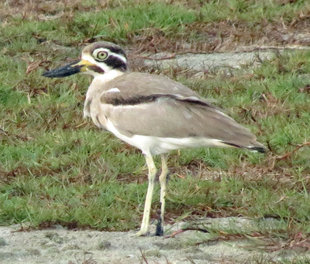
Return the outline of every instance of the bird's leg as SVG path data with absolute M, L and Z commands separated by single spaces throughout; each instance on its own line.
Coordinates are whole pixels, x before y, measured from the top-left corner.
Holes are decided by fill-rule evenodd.
M 165 203 L 166 187 L 167 180 L 167 176 L 169 172 L 167 164 L 167 155 L 163 154 L 161 155 L 162 169 L 160 176 L 159 175 L 160 189 L 160 202 L 161 206 L 160 219 L 159 219 L 156 227 L 156 231 L 155 235 L 160 236 L 162 236 L 164 232 L 163 228 L 164 222 Z
M 154 186 L 155 178 L 157 170 L 153 159 L 151 155 L 145 155 L 146 162 L 148 169 L 148 188 L 146 197 L 145 202 L 143 217 L 141 226 L 140 231 L 135 235 L 140 236 L 147 235 L 149 228 L 150 215 L 152 199 Z

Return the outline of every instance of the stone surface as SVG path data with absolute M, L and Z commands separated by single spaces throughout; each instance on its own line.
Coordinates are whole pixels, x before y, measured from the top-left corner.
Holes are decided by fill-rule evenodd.
M 259 64 L 264 60 L 270 59 L 276 54 L 272 51 L 257 51 L 253 52 L 239 52 L 203 54 L 192 54 L 190 53 L 178 55 L 173 56 L 172 54 L 164 53 L 160 53 L 152 56 L 144 61 L 144 65 L 151 67 L 157 67 L 161 69 L 166 69 L 171 67 L 175 67 L 185 69 L 197 71 L 208 72 L 226 72 L 232 70 L 240 69 L 244 66 L 255 66 Z M 169 58 L 171 59 L 164 59 Z
M 232 233 L 236 230 L 236 234 L 253 232 L 261 230 L 281 229 L 282 222 L 274 219 L 251 220 L 244 218 L 232 218 L 203 219 L 187 223 L 178 223 L 166 228 L 168 234 L 184 229 L 194 229 L 209 230 L 209 233 L 193 230 L 181 232 L 173 237 L 134 237 L 135 232 L 103 232 L 90 230 L 74 231 L 58 227 L 54 229 L 29 231 L 18 231 L 20 225 L 5 227 L 0 227 L 0 237 L 7 243 L 0 247 L 0 263 L 21 264 L 40 264 L 44 263 L 55 264 L 96 264 L 109 263 L 114 264 L 159 263 L 169 263 L 173 264 L 194 263 L 198 264 L 207 263 L 251 263 L 261 259 L 273 261 L 287 260 L 306 257 L 310 257 L 310 253 L 291 250 L 278 250 L 272 251 L 262 250 L 263 240 L 251 238 L 247 239 L 240 237 L 233 239 L 215 239 L 214 230 Z
M 287 52 L 293 52 L 296 50 L 309 50 L 309 47 L 304 46 L 293 47 L 286 49 L 285 48 L 267 47 L 263 49 L 255 49 L 255 47 L 247 47 L 245 46 L 239 47 L 239 51 L 222 53 L 197 53 L 174 54 L 165 52 L 143 57 L 144 58 L 143 62 L 146 67 L 150 67 L 162 69 L 178 68 L 190 71 L 191 70 L 197 72 L 198 77 L 200 73 L 220 73 L 229 74 L 233 72 L 242 70 L 247 72 L 260 65 L 263 61 L 272 59 L 275 56 L 280 53 Z

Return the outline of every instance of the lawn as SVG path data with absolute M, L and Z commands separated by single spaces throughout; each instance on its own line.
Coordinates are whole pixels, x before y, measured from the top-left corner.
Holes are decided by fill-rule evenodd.
M 195 52 L 231 51 L 242 45 L 306 45 L 291 38 L 280 40 L 276 32 L 309 32 L 310 5 L 308 1 L 265 0 L 259 1 L 232 0 L 228 1 L 140 1 L 114 1 L 76 0 L 72 1 L 42 1 L 38 4 L 9 1 L 0 4 L 1 33 L 0 42 L 0 224 L 30 223 L 32 227 L 45 227 L 57 223 L 70 227 L 123 231 L 138 228 L 142 214 L 147 185 L 147 171 L 143 157 L 139 151 L 123 143 L 107 132 L 100 131 L 90 120 L 83 119 L 83 103 L 90 78 L 81 76 L 52 80 L 43 78 L 41 74 L 47 69 L 59 66 L 78 56 L 82 47 L 93 41 L 106 40 L 118 43 L 131 52 L 130 59 L 134 61 L 136 54 L 166 51 L 175 52 L 188 51 L 188 45 Z M 160 72 L 185 84 L 205 97 L 215 99 L 216 105 L 222 108 L 240 123 L 250 128 L 270 151 L 265 155 L 234 149 L 194 149 L 171 153 L 169 163 L 171 172 L 167 197 L 167 222 L 200 217 L 246 216 L 252 218 L 273 217 L 282 221 L 285 227 L 280 235 L 288 239 L 300 232 L 308 239 L 310 231 L 310 161 L 309 131 L 310 109 L 310 50 L 283 52 L 248 73 L 236 72 L 231 75 L 207 73 L 200 79 L 191 74 L 177 69 Z M 135 65 L 133 69 L 159 74 L 159 70 Z M 159 200 L 158 191 L 155 196 L 152 215 L 156 216 Z M 218 39 L 224 44 L 219 46 Z

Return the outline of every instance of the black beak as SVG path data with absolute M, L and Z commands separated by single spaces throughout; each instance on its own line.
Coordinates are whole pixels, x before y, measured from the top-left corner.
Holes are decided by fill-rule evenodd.
M 42 76 L 52 78 L 60 78 L 68 76 L 81 72 L 81 68 L 85 65 L 81 64 L 78 64 L 82 61 L 78 60 L 71 63 L 61 67 L 57 68 L 53 70 L 47 71 L 42 74 Z

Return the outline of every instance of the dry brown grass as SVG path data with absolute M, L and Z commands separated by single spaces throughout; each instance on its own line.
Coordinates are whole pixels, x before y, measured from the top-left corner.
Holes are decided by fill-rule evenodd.
M 310 23 L 310 10 L 302 10 L 289 24 L 283 20 L 277 21 L 263 21 L 250 26 L 249 23 L 242 21 L 232 21 L 226 20 L 208 23 L 202 22 L 196 22 L 186 25 L 184 34 L 175 38 L 167 38 L 159 28 L 147 28 L 139 32 L 138 36 L 133 35 L 128 39 L 133 53 L 150 52 L 154 53 L 160 51 L 183 52 L 214 52 L 237 51 L 251 50 L 274 47 L 306 46 L 310 44 L 310 35 L 309 31 Z M 18 16 L 28 20 L 35 20 L 44 21 L 61 19 L 64 23 L 71 20 L 76 12 L 101 12 L 107 8 L 124 7 L 128 4 L 126 0 L 115 1 L 109 0 L 97 0 L 87 4 L 80 0 L 66 0 L 62 1 L 58 0 L 54 1 L 48 0 L 41 1 L 37 0 L 6 0 L 0 4 L 0 17 L 4 24 L 10 23 L 12 17 Z M 169 4 L 177 4 L 190 7 L 198 11 L 203 2 L 198 1 L 191 1 L 179 0 L 177 1 L 162 1 Z M 144 3 L 153 1 L 134 0 L 134 4 Z M 94 38 L 86 38 L 83 43 L 93 42 Z M 281 5 L 292 1 L 282 0 Z M 187 36 L 191 35 L 196 37 L 192 40 Z

